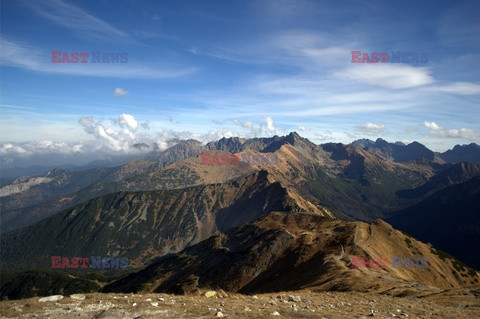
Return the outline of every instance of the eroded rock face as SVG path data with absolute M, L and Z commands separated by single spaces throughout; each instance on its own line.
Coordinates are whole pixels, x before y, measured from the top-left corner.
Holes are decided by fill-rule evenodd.
M 4 197 L 23 192 L 27 190 L 36 185 L 52 182 L 53 178 L 45 177 L 23 177 L 19 178 L 11 184 L 0 188 L 0 197 Z

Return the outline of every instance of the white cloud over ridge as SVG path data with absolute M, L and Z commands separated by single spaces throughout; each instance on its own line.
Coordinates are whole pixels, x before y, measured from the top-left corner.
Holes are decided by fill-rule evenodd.
M 356 126 L 356 130 L 361 133 L 369 135 L 377 135 L 384 134 L 385 132 L 386 126 L 382 124 L 378 124 L 367 122 L 369 123 L 361 124 Z
M 267 115 L 268 116 L 264 116 L 259 120 L 257 126 L 250 121 L 241 121 L 235 118 L 230 119 L 231 122 L 248 130 L 248 134 L 245 136 L 249 137 L 268 136 L 276 133 L 275 121 L 272 117 Z
M 273 120 L 273 118 L 269 116 L 265 116 L 265 119 L 267 126 L 268 131 L 272 133 L 275 132 L 274 118 Z
M 100 146 L 114 151 L 127 153 L 131 151 L 133 144 L 142 142 L 147 138 L 143 135 L 136 132 L 139 127 L 139 123 L 132 115 L 123 113 L 117 118 L 119 119 L 110 120 L 110 125 L 102 121 L 95 121 L 94 118 L 89 116 L 80 118 L 79 123 L 87 133 L 95 137 L 99 143 Z
M 93 160 L 98 159 L 144 154 L 155 149 L 162 151 L 176 144 L 181 140 L 194 139 L 204 144 L 208 142 L 218 140 L 224 137 L 243 137 L 248 138 L 266 134 L 271 135 L 275 132 L 274 119 L 269 116 L 262 117 L 255 126 L 251 121 L 240 121 L 236 119 L 230 119 L 233 123 L 248 131 L 240 132 L 226 128 L 211 130 L 205 133 L 196 133 L 188 131 L 181 131 L 170 129 L 163 129 L 156 133 L 149 131 L 148 122 L 139 122 L 132 114 L 122 113 L 117 118 L 97 119 L 91 116 L 83 116 L 77 121 L 83 129 L 93 139 L 77 142 L 57 142 L 49 140 L 24 142 L 20 143 L 8 143 L 0 144 L 0 162 L 4 168 L 18 166 L 41 165 L 46 166 L 63 164 L 67 163 L 83 165 Z M 136 147 L 139 145 L 146 145 L 149 147 Z
M 480 133 L 468 128 L 452 129 L 446 129 L 434 122 L 430 122 L 424 121 L 422 124 L 430 130 L 430 134 L 435 136 L 447 138 L 451 138 L 458 139 L 460 138 L 477 141 L 480 140 Z

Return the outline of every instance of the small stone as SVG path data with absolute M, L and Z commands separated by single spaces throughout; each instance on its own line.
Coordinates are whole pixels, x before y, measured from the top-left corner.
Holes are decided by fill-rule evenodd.
M 277 305 L 277 304 L 272 298 L 269 302 L 270 305 Z
M 44 297 L 39 299 L 38 302 L 56 302 L 64 298 L 62 295 L 51 295 L 53 296 Z
M 151 302 L 153 300 L 151 298 L 147 298 L 146 300 L 147 302 Z
M 165 299 L 161 297 L 157 298 L 158 300 L 163 302 L 164 300 L 165 302 Z
M 243 310 L 247 312 L 252 310 L 248 307 L 246 305 Z
M 217 292 L 216 291 L 210 290 L 211 291 L 207 291 L 204 295 L 206 296 L 204 297 L 210 298 L 216 296 Z
M 158 306 L 158 302 L 151 302 L 150 304 L 155 307 L 157 307 Z
M 69 298 L 76 300 L 85 300 L 86 296 L 82 294 L 73 294 L 69 296 L 71 297 Z
M 258 296 L 255 295 L 251 297 L 254 299 L 258 299 Z
M 277 311 L 275 311 L 269 314 L 272 316 L 280 316 L 280 313 Z
M 135 307 L 137 304 L 138 303 L 134 303 L 131 305 Z
M 288 298 L 289 301 L 297 302 L 301 302 L 302 300 L 300 296 L 289 296 L 289 300 Z
M 224 317 L 224 315 L 221 311 L 217 311 L 215 315 L 217 317 L 221 317 L 219 318 Z

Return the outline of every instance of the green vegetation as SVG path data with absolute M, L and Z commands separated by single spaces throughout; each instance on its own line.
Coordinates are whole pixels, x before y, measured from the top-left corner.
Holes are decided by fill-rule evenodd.
M 101 276 L 95 275 L 90 278 L 86 275 L 80 277 L 65 273 L 46 270 L 32 270 L 18 273 L 14 279 L 4 284 L 0 290 L 0 300 L 7 300 L 28 298 L 36 296 L 45 296 L 58 294 L 67 295 L 77 293 L 84 293 L 95 292 L 99 290 L 101 286 L 94 279 L 99 279 L 106 280 Z
M 431 253 L 435 254 L 436 255 L 443 260 L 448 259 L 454 259 L 454 257 L 448 253 L 442 251 L 437 249 L 431 248 Z
M 468 269 L 468 273 L 471 277 L 475 277 L 479 275 L 478 274 L 476 270 L 472 268 L 470 268 Z
M 405 241 L 407 245 L 410 249 L 413 249 L 414 248 L 412 244 L 412 241 L 408 238 L 406 238 Z
M 460 274 L 463 276 L 469 276 L 473 277 L 478 276 L 476 270 L 467 266 L 462 262 L 458 260 L 448 253 L 437 249 L 431 248 L 431 253 L 435 254 L 436 255 L 443 260 L 448 259 L 450 259 L 454 268 L 459 272 L 468 272 L 465 274 Z

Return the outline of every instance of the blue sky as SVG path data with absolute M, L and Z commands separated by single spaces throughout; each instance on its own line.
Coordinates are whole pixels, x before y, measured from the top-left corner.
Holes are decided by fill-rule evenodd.
M 98 154 L 135 152 L 134 143 L 156 143 L 161 149 L 170 146 L 173 139 L 195 138 L 204 142 L 222 137 L 239 136 L 245 137 L 283 135 L 295 131 L 316 143 L 333 141 L 347 143 L 359 138 L 382 138 L 392 141 L 418 141 L 437 151 L 443 151 L 455 145 L 480 141 L 480 1 L 126 1 L 46 1 L 1 1 L 1 87 L 0 154 L 4 159 L 3 164 L 38 154 Z M 427 63 L 351 63 L 351 51 L 425 53 L 429 56 Z M 128 63 L 90 63 L 51 63 L 52 51 L 79 52 L 128 53 Z

